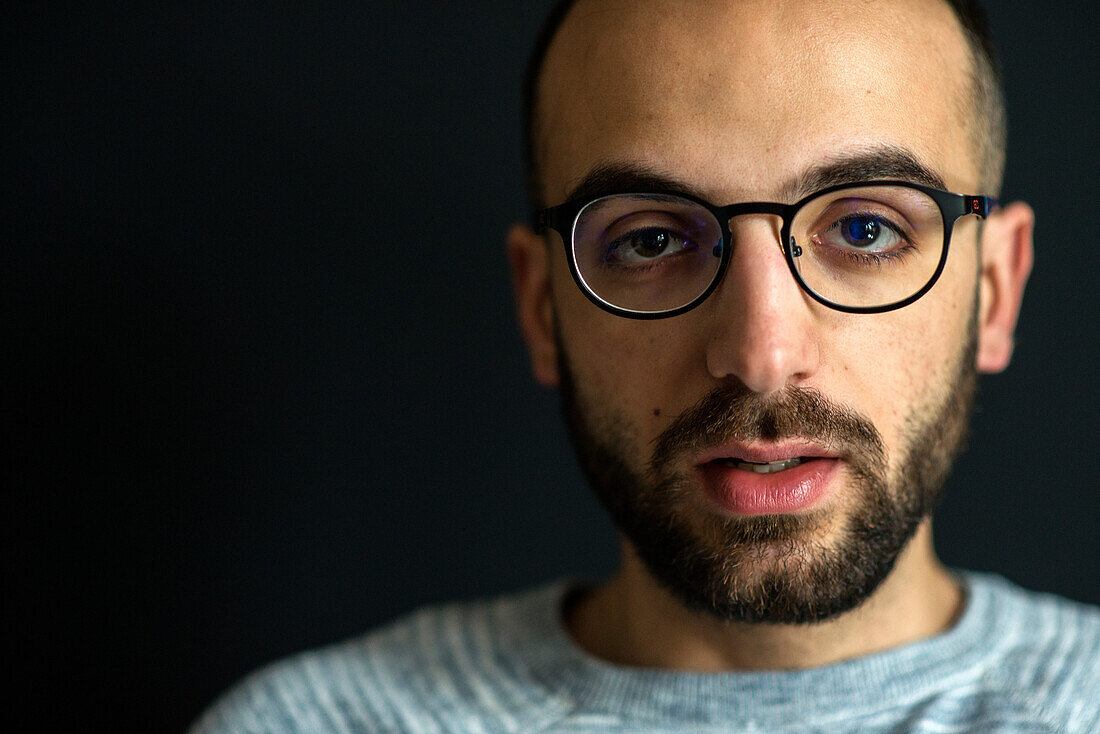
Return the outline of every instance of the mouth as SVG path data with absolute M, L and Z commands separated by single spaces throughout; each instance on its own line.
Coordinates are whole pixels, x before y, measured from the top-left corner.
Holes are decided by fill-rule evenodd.
M 842 462 L 838 455 L 820 446 L 801 441 L 768 444 L 733 442 L 713 449 L 695 457 L 695 469 L 704 490 L 721 510 L 737 515 L 786 514 L 807 510 L 819 503 L 829 492 Z

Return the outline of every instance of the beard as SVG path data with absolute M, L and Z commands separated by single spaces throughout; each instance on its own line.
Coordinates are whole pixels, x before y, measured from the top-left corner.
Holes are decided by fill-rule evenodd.
M 561 406 L 582 471 L 600 501 L 654 579 L 684 605 L 724 620 L 757 623 L 806 624 L 833 618 L 858 606 L 879 587 L 920 525 L 936 508 L 952 464 L 964 448 L 976 389 L 976 323 L 972 317 L 967 341 L 934 404 L 914 407 L 904 420 L 896 470 L 891 474 L 884 442 L 871 420 L 812 389 L 789 387 L 771 396 L 760 396 L 737 384 L 716 388 L 679 416 L 655 440 L 648 465 L 636 468 L 630 465 L 630 424 L 622 414 L 605 406 L 592 406 L 581 399 L 559 335 L 558 342 Z M 835 452 L 845 460 L 848 483 L 838 494 L 848 512 L 814 510 L 797 515 L 721 516 L 700 503 L 698 479 L 677 470 L 684 458 L 730 441 L 774 441 L 789 438 L 807 439 Z

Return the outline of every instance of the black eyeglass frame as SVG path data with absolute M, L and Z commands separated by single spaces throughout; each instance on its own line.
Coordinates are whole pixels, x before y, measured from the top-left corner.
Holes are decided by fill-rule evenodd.
M 842 312 L 867 314 L 888 312 L 911 304 L 929 291 L 941 275 L 946 263 L 954 223 L 963 216 L 974 214 L 984 219 L 998 206 L 997 199 L 988 196 L 959 194 L 912 182 L 895 180 L 873 180 L 835 185 L 812 193 L 792 204 L 772 202 L 751 202 L 717 206 L 696 196 L 675 190 L 661 190 L 606 192 L 596 196 L 573 200 L 542 210 L 534 214 L 535 229 L 540 235 L 549 227 L 561 235 L 572 277 L 586 297 L 597 306 L 610 313 L 627 318 L 647 320 L 672 317 L 687 312 L 705 301 L 722 281 L 731 256 L 732 232 L 728 223 L 734 217 L 749 214 L 768 214 L 782 218 L 781 245 L 790 271 L 801 288 L 816 301 L 828 307 Z M 793 242 L 790 232 L 795 215 L 806 204 L 821 196 L 842 190 L 878 186 L 906 187 L 926 194 L 938 205 L 944 225 L 944 242 L 939 262 L 929 281 L 915 293 L 905 299 L 881 306 L 849 306 L 831 301 L 813 290 L 804 280 L 793 258 L 801 255 L 801 248 Z M 663 195 L 674 196 L 693 202 L 709 211 L 721 227 L 724 245 L 720 264 L 711 282 L 700 295 L 685 305 L 666 311 L 642 312 L 621 308 L 602 299 L 588 287 L 578 270 L 573 242 L 575 228 L 581 211 L 596 200 L 617 195 Z

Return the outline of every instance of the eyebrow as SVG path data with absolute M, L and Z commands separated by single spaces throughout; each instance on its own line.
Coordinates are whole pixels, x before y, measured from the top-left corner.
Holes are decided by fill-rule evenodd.
M 943 177 L 920 161 L 914 153 L 902 147 L 890 145 L 880 145 L 866 148 L 861 148 L 834 156 L 824 162 L 809 169 L 779 189 L 793 198 L 804 196 L 831 186 L 865 182 L 875 180 L 895 180 L 926 185 L 940 189 L 947 189 Z
M 565 201 L 594 199 L 608 194 L 638 192 L 669 191 L 690 194 L 699 198 L 703 198 L 690 184 L 663 173 L 654 168 L 641 164 L 619 162 L 621 163 L 602 163 L 595 166 L 574 186 L 567 193 Z
M 911 151 L 897 146 L 879 145 L 836 154 L 782 184 L 778 189 L 780 196 L 790 202 L 832 186 L 862 183 L 875 180 L 896 180 L 927 185 L 939 189 L 947 189 L 943 177 L 920 161 Z M 615 193 L 666 191 L 684 193 L 703 199 L 707 198 L 694 186 L 686 181 L 644 164 L 614 162 L 597 164 L 575 185 L 567 192 L 566 201 L 588 200 Z

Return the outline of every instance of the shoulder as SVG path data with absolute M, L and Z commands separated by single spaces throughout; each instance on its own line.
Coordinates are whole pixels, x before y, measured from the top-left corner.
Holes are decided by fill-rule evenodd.
M 1100 730 L 1100 608 L 1051 595 L 1024 590 L 999 577 L 981 574 L 967 574 L 966 578 L 975 599 L 980 599 L 987 650 L 980 670 L 981 688 L 999 698 L 1007 706 L 1029 714 L 1055 731 L 1090 732 Z
M 194 725 L 190 734 L 293 734 L 324 731 L 385 732 L 532 731 L 557 717 L 565 707 L 524 668 L 523 658 L 510 652 L 539 644 L 538 617 L 553 618 L 542 607 L 553 606 L 565 584 L 558 583 L 531 591 L 489 600 L 432 606 L 418 610 L 362 637 L 279 661 L 247 677 L 219 699 Z

